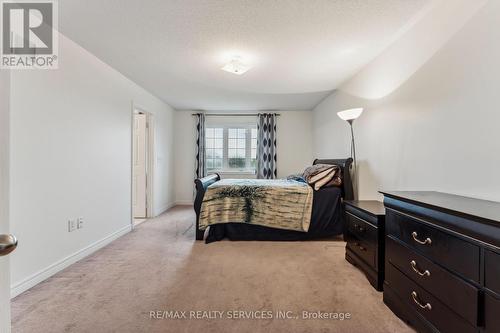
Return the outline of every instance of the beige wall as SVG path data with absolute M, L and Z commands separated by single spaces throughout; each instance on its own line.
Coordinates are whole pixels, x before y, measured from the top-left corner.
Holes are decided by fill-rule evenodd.
M 500 20 L 500 1 L 489 1 L 486 6 L 469 14 L 472 18 L 422 64 L 407 73 L 413 73 L 400 84 L 390 89 L 378 89 L 379 85 L 394 81 L 381 75 L 391 76 L 394 72 L 388 69 L 379 74 L 383 77 L 373 77 L 374 68 L 385 61 L 379 59 L 330 96 L 314 109 L 313 129 L 315 154 L 322 157 L 349 153 L 349 133 L 347 124 L 337 117 L 336 112 L 347 108 L 365 106 L 365 113 L 355 122 L 358 158 L 360 162 L 360 195 L 362 199 L 379 198 L 378 190 L 435 190 L 500 201 L 500 130 L 499 94 L 500 80 Z M 363 93 L 368 90 L 390 92 L 369 100 Z M 394 57 L 395 53 L 389 53 L 387 57 Z

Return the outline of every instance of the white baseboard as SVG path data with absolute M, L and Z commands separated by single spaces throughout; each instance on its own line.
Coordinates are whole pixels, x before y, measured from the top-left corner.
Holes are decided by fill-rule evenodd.
M 155 217 L 156 217 L 164 213 L 170 209 L 176 206 L 183 205 L 193 205 L 193 201 L 187 200 L 178 200 L 180 201 L 175 201 L 164 206 L 159 209 L 155 213 Z
M 131 231 L 131 224 L 119 230 L 88 246 L 63 259 L 36 273 L 11 287 L 11 298 L 13 298 L 57 273 L 65 268 L 86 257 L 115 240 Z
M 147 221 L 148 220 L 147 218 L 141 219 L 134 218 L 133 226 L 134 228 Z
M 157 217 L 176 205 L 175 202 L 171 202 L 161 207 L 157 210 L 155 210 L 154 218 L 155 217 Z
M 175 201 L 174 205 L 176 206 L 181 205 L 193 205 L 193 201 L 189 200 L 178 200 L 180 201 Z

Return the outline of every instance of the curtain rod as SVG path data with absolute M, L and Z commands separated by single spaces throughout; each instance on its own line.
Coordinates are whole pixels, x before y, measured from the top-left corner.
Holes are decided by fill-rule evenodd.
M 239 114 L 229 113 L 205 113 L 205 116 L 255 116 L 255 117 L 259 115 L 259 113 L 243 113 Z M 276 113 L 272 113 L 276 116 L 280 116 L 282 114 Z M 196 116 L 197 114 L 198 113 L 193 113 L 192 116 Z

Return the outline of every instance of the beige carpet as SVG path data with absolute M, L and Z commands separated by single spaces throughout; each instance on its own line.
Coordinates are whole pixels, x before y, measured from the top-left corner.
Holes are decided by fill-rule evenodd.
M 344 260 L 344 242 L 337 240 L 298 242 L 220 242 L 207 245 L 201 242 L 195 242 L 193 226 L 194 214 L 191 207 L 176 207 L 164 215 L 141 224 L 134 231 L 87 258 L 75 264 L 14 299 L 12 304 L 13 316 L 13 332 L 278 332 L 414 332 L 396 317 L 382 302 L 382 293 L 376 292 L 361 273 Z M 150 319 L 150 311 L 187 311 L 186 316 L 190 316 L 189 311 L 224 311 L 223 318 L 209 319 Z M 302 311 L 314 311 L 351 313 L 351 319 L 301 319 Z M 270 315 L 269 311 L 290 311 L 291 319 L 229 319 L 239 313 L 234 310 L 246 311 L 242 315 Z

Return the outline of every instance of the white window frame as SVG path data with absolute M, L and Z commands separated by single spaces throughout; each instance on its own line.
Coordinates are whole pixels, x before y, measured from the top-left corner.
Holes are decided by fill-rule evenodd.
M 256 167 L 251 167 L 251 130 L 257 128 L 257 124 L 256 120 L 252 121 L 239 122 L 233 122 L 221 121 L 220 123 L 216 120 L 214 120 L 207 124 L 206 123 L 206 128 L 223 128 L 223 162 L 222 169 L 207 169 L 208 172 L 215 172 L 223 174 L 235 174 L 240 175 L 244 174 L 249 175 L 256 175 Z M 243 169 L 230 168 L 228 160 L 229 143 L 229 129 L 240 129 L 245 128 L 245 158 L 247 167 Z

